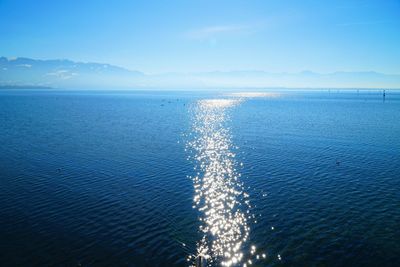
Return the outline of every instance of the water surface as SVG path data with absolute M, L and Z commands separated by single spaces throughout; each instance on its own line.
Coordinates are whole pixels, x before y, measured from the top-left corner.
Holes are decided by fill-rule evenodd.
M 204 244 L 212 258 L 211 264 L 217 266 L 230 260 L 251 266 L 400 266 L 400 138 L 400 94 L 387 91 L 386 100 L 377 92 L 296 91 L 284 92 L 277 97 L 190 92 L 127 92 L 105 91 L 1 90 L 0 96 L 0 263 L 5 266 L 189 266 Z M 202 231 L 215 221 L 237 230 L 234 234 L 218 229 Z M 222 208 L 216 214 L 201 209 L 206 201 Z M 205 196 L 209 189 L 204 182 L 216 188 L 207 200 Z M 223 252 L 239 244 L 237 251 L 228 256 Z

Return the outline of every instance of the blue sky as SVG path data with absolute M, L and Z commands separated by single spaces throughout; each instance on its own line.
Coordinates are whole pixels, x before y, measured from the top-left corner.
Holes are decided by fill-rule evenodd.
M 247 70 L 261 70 L 273 72 L 296 72 L 307 70 L 324 73 L 338 71 L 375 71 L 390 74 L 400 74 L 400 1 L 387 0 L 365 1 L 266 1 L 207 1 L 173 1 L 82 1 L 44 0 L 38 1 L 0 0 L 0 55 L 11 57 L 21 56 L 42 59 L 66 58 L 71 60 L 109 63 L 148 73 Z

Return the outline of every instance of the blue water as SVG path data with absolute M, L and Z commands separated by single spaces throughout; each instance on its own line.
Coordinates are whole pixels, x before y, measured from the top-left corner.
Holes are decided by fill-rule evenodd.
M 202 99 L 233 99 L 225 94 L 192 92 L 139 92 L 28 90 L 1 90 L 0 95 L 0 266 L 188 266 L 194 262 L 188 258 L 196 253 L 203 234 L 199 229 L 205 216 L 194 204 L 195 188 L 192 178 L 204 172 L 194 169 L 196 162 L 187 144 L 198 138 L 192 127 L 205 116 L 196 117 L 197 108 Z M 249 237 L 241 246 L 244 256 L 240 266 L 246 263 L 250 266 L 400 266 L 400 92 L 388 91 L 384 102 L 379 92 L 309 91 L 284 91 L 277 97 L 256 97 L 244 98 L 236 104 L 222 109 L 212 109 L 206 116 L 223 114 L 223 123 L 215 125 L 226 134 L 229 150 L 237 154 L 232 159 L 240 176 L 240 187 L 248 196 L 250 207 L 238 209 L 253 215 L 248 221 Z M 223 259 L 216 257 L 211 265 L 219 266 Z

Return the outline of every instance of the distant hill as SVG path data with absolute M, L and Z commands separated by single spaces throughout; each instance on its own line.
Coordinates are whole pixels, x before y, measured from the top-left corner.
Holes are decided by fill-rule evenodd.
M 76 62 L 68 60 L 38 60 L 27 58 L 12 58 L 0 57 L 0 86 L 20 88 L 28 85 L 32 87 L 36 86 L 58 88 L 101 89 L 116 89 L 131 88 L 144 89 L 148 88 L 159 89 L 232 89 L 284 87 L 303 88 L 400 88 L 400 75 L 391 75 L 374 72 L 338 72 L 323 74 L 307 71 L 296 73 L 273 73 L 262 71 L 223 71 L 188 73 L 165 73 L 153 75 L 147 75 L 137 71 L 133 71 L 109 64 Z
M 52 89 L 52 87 L 44 86 L 27 85 L 0 85 L 0 90 L 3 89 Z

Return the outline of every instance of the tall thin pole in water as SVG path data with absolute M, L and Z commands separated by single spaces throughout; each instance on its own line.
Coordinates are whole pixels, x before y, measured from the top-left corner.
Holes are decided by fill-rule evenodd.
M 196 267 L 206 267 L 207 265 L 207 261 L 205 257 L 201 255 L 199 255 L 196 259 Z

